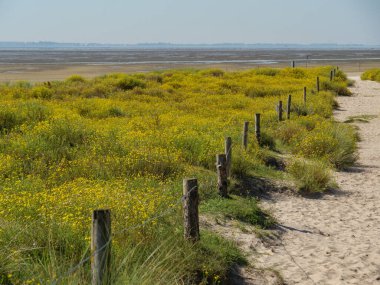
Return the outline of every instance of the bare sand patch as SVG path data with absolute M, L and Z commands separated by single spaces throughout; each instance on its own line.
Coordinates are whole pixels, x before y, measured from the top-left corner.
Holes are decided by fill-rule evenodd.
M 380 245 L 379 241 L 380 231 L 380 118 L 376 117 L 365 123 L 357 123 L 362 141 L 359 144 L 359 157 L 358 164 L 349 171 L 336 173 L 336 177 L 340 190 L 335 193 L 327 195 L 320 199 L 310 199 L 301 197 L 279 196 L 271 201 L 262 201 L 261 205 L 265 208 L 270 209 L 278 220 L 283 231 L 281 244 L 272 246 L 270 251 L 265 247 L 257 247 L 256 264 L 260 267 L 271 267 L 279 271 L 287 284 L 380 284 Z M 354 76 L 355 86 L 350 90 L 355 94 L 351 97 L 338 97 L 340 109 L 335 112 L 335 118 L 341 122 L 351 116 L 372 115 L 380 115 L 380 84 L 368 81 L 361 81 L 358 76 Z

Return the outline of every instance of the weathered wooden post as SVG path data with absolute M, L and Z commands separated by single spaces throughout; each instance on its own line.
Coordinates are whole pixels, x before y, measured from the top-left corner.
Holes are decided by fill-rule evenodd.
M 330 81 L 334 80 L 333 79 L 333 70 L 331 70 L 330 73 Z
M 243 139 L 242 141 L 244 149 L 247 149 L 248 143 L 248 131 L 249 123 L 247 120 L 245 123 L 244 121 L 243 134 Z
M 280 100 L 278 104 L 278 120 L 281 121 L 283 120 L 283 110 L 282 101 Z
M 197 242 L 200 238 L 199 227 L 199 216 L 198 207 L 199 203 L 198 184 L 197 179 L 193 178 L 188 179 L 183 179 L 183 206 L 184 228 L 184 238 L 193 242 Z
M 336 69 L 334 67 L 333 72 L 333 78 L 335 78 L 336 74 Z
M 316 82 L 316 87 L 318 93 L 320 90 L 320 84 L 319 77 L 317 77 Z
M 307 87 L 304 87 L 303 90 L 303 98 L 304 104 L 306 104 L 307 98 Z
M 256 113 L 255 116 L 255 133 L 258 144 L 260 144 L 261 140 L 261 134 L 260 117 L 260 113 Z
M 295 63 L 294 59 L 291 63 L 291 67 L 294 68 L 295 68 Z
M 231 137 L 227 137 L 225 140 L 225 145 L 226 163 L 226 167 L 227 177 L 230 177 L 231 173 L 232 154 L 232 141 Z
M 217 175 L 218 191 L 220 196 L 223 197 L 228 197 L 227 186 L 228 186 L 228 182 L 226 168 L 226 155 L 224 154 L 220 154 L 216 155 L 216 161 Z
M 110 277 L 111 247 L 111 212 L 109 209 L 93 210 L 92 221 L 91 250 L 92 257 L 91 261 L 92 273 L 92 285 L 99 285 L 110 284 Z
M 287 119 L 290 119 L 291 107 L 291 95 L 288 95 L 287 106 Z

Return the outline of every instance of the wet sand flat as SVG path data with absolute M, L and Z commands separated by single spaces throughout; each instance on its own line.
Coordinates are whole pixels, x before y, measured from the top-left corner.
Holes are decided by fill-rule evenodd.
M 267 67 L 289 67 L 292 60 L 296 60 L 296 66 L 307 67 L 326 65 L 338 66 L 345 71 L 352 71 L 359 72 L 369 68 L 380 66 L 380 50 L 278 50 L 210 49 L 161 49 L 115 50 L 111 49 L 97 50 L 68 50 L 50 49 L 42 50 L 8 50 L 0 49 L 0 82 L 25 80 L 30 81 L 41 81 L 62 80 L 73 74 L 78 74 L 88 78 L 109 73 L 121 72 L 125 73 L 144 72 L 159 70 L 193 68 L 197 69 L 206 68 L 220 68 L 228 71 Z

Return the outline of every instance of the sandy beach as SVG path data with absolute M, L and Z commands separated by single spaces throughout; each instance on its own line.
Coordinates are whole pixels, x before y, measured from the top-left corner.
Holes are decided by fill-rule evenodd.
M 278 220 L 283 233 L 281 242 L 268 248 L 261 244 L 256 244 L 256 267 L 270 267 L 279 271 L 287 284 L 380 284 L 380 245 L 378 241 L 380 233 L 380 119 L 376 117 L 366 123 L 357 123 L 361 139 L 359 146 L 359 159 L 357 165 L 347 172 L 336 172 L 336 180 L 339 186 L 338 190 L 319 199 L 313 199 L 281 195 L 270 201 L 263 200 L 262 206 L 270 210 Z M 351 116 L 372 115 L 379 115 L 380 99 L 380 83 L 360 80 L 359 76 L 354 76 L 355 86 L 350 90 L 355 94 L 351 97 L 338 97 L 340 108 L 335 113 L 335 118 L 341 122 Z

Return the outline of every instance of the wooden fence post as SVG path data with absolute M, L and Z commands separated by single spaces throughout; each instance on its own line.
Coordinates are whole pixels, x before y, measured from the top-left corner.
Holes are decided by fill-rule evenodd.
M 333 70 L 331 70 L 330 73 L 330 81 L 334 80 L 333 79 Z
M 92 285 L 99 285 L 110 284 L 110 277 L 111 247 L 111 211 L 107 209 L 93 211 L 92 220 L 91 250 L 93 257 L 91 260 L 92 274 Z
M 290 119 L 291 105 L 291 95 L 288 95 L 287 106 L 287 119 Z
M 320 90 L 320 86 L 319 77 L 317 77 L 316 82 L 316 87 L 318 93 Z
M 220 196 L 223 197 L 228 197 L 227 187 L 228 185 L 227 175 L 226 168 L 226 155 L 224 154 L 220 154 L 216 155 L 216 163 L 218 183 L 218 191 Z
M 247 120 L 245 123 L 244 121 L 243 134 L 243 139 L 242 141 L 244 149 L 247 149 L 248 143 L 248 129 L 249 123 Z
M 260 117 L 260 113 L 256 113 L 255 116 L 255 133 L 258 144 L 260 144 L 261 140 L 261 134 Z
M 291 63 L 291 67 L 294 68 L 295 68 L 295 63 L 294 59 Z
M 197 242 L 200 238 L 199 227 L 199 216 L 198 207 L 199 203 L 198 184 L 197 179 L 193 178 L 188 179 L 183 179 L 183 193 L 184 197 L 183 202 L 184 231 L 184 238 L 193 242 Z
M 225 140 L 225 145 L 226 163 L 226 167 L 227 177 L 230 177 L 231 173 L 232 155 L 232 141 L 231 137 L 227 137 Z
M 281 121 L 283 120 L 283 110 L 282 101 L 280 100 L 278 104 L 278 120 Z
M 307 98 L 307 87 L 304 87 L 303 90 L 303 98 L 304 104 L 306 104 Z

